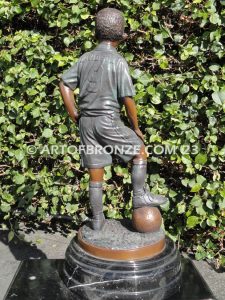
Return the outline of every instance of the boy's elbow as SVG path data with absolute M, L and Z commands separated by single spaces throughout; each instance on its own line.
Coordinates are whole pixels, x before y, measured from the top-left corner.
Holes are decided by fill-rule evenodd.
M 60 90 L 64 90 L 73 92 L 72 88 L 67 85 L 68 84 L 65 84 L 63 80 L 60 80 L 59 85 Z
M 61 92 L 65 92 L 68 91 L 69 88 L 66 86 L 62 80 L 60 80 L 59 85 L 58 85 Z
M 60 80 L 58 85 L 59 85 L 60 88 L 65 86 L 63 81 L 61 80 Z
M 125 106 L 129 106 L 134 104 L 134 102 L 133 98 L 127 96 L 123 98 L 123 102 Z

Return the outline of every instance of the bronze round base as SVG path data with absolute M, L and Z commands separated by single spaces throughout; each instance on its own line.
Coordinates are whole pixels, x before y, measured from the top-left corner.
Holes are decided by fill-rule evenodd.
M 83 250 L 92 255 L 101 259 L 114 260 L 128 261 L 148 259 L 153 257 L 159 254 L 164 251 L 165 245 L 165 236 L 162 230 L 152 233 L 141 233 L 135 232 L 132 228 L 132 224 L 130 220 L 116 221 L 118 220 L 107 220 L 106 223 L 101 231 L 95 231 L 86 225 L 81 228 L 80 229 L 77 236 L 78 243 Z

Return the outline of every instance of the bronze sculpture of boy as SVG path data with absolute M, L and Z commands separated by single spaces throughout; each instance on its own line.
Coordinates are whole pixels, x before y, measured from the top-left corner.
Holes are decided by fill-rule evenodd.
M 112 164 L 112 158 L 111 153 L 104 151 L 104 147 L 111 146 L 114 150 L 116 146 L 121 150 L 116 154 L 125 162 L 132 160 L 132 171 L 131 175 L 133 192 L 133 207 L 134 209 L 146 206 L 158 206 L 168 201 L 165 197 L 152 194 L 145 183 L 147 168 L 147 156 L 145 151 L 144 138 L 142 133 L 139 128 L 135 102 L 132 98 L 135 94 L 134 87 L 129 72 L 127 63 L 123 57 L 118 53 L 116 49 L 120 42 L 124 40 L 125 36 L 124 32 L 125 22 L 122 14 L 119 10 L 111 8 L 106 8 L 99 11 L 96 17 L 96 37 L 99 42 L 98 46 L 93 50 L 82 55 L 76 63 L 74 64 L 61 76 L 60 89 L 67 111 L 74 122 L 79 124 L 81 144 L 85 147 L 91 147 L 99 151 L 84 151 L 81 155 L 82 165 L 88 169 L 90 175 L 89 192 L 89 197 L 93 216 L 91 224 L 93 229 L 99 230 L 103 227 L 105 220 L 103 212 L 102 195 L 102 187 L 104 171 L 104 167 Z M 132 127 L 130 128 L 124 125 L 120 118 L 120 112 L 123 105 L 125 106 L 126 113 Z M 75 106 L 74 91 L 79 86 L 79 93 L 78 106 L 80 111 L 79 116 Z

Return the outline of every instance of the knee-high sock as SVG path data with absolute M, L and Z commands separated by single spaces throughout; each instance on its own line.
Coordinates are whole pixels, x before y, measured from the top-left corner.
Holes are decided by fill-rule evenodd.
M 147 171 L 147 160 L 143 160 L 139 159 L 141 160 L 133 160 L 133 164 L 132 169 L 131 178 L 133 190 L 133 195 L 135 196 L 139 194 L 139 193 L 143 193 L 143 188 L 145 184 L 146 177 Z
M 89 184 L 89 198 L 92 212 L 93 218 L 93 219 L 97 219 L 102 217 L 103 213 L 103 207 L 102 198 L 103 194 L 102 187 L 102 182 L 98 182 L 90 181 Z

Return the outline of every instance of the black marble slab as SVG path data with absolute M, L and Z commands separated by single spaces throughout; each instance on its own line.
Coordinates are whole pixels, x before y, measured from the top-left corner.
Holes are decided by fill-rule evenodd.
M 81 297 L 77 298 L 75 293 L 71 293 L 65 286 L 61 279 L 61 273 L 63 268 L 64 260 L 46 260 L 28 260 L 21 263 L 7 292 L 4 300 L 9 300 L 13 299 L 18 300 L 82 300 Z M 216 300 L 206 283 L 193 264 L 189 259 L 182 258 L 182 284 L 180 292 L 172 296 L 167 300 Z M 101 300 L 92 298 L 91 300 Z

